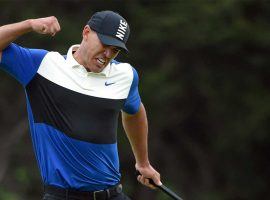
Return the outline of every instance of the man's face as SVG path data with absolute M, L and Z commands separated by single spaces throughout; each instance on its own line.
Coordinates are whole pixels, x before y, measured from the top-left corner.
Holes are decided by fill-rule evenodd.
M 81 60 L 83 65 L 87 70 L 92 72 L 97 73 L 101 72 L 109 63 L 109 62 L 117 56 L 120 50 L 116 47 L 112 46 L 103 45 L 99 39 L 95 31 L 91 30 L 89 27 L 85 27 L 84 31 L 83 32 L 83 41 L 81 45 L 81 51 L 82 49 L 81 56 Z

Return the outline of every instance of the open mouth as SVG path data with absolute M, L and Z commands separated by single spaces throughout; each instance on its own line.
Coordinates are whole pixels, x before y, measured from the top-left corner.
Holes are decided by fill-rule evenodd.
M 97 62 L 101 65 L 103 66 L 106 62 L 105 60 L 101 58 L 97 58 Z

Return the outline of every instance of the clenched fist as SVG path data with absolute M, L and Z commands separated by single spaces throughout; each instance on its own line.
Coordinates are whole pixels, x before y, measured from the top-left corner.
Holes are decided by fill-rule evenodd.
M 41 34 L 47 34 L 53 36 L 58 32 L 61 30 L 60 26 L 56 17 L 52 16 L 49 17 L 33 19 L 30 20 L 30 24 L 33 31 L 38 33 Z

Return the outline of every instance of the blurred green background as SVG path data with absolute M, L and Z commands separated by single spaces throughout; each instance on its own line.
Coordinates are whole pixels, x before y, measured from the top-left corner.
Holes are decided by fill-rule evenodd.
M 128 44 L 130 51 L 129 55 L 120 55 L 117 60 L 131 63 L 138 71 L 140 78 L 140 94 L 148 112 L 149 124 L 149 149 L 151 162 L 161 173 L 163 183 L 178 193 L 184 200 L 247 200 L 270 199 L 269 187 L 270 183 L 270 78 L 270 0 L 218 0 L 214 1 L 190 0 L 161 1 L 139 0 L 93 0 L 83 1 L 75 0 L 63 1 L 56 0 L 30 1 L 0 0 L 0 26 L 30 18 L 35 18 L 53 15 L 57 17 L 63 29 L 54 38 L 31 33 L 20 38 L 15 42 L 26 47 L 41 48 L 66 54 L 67 50 L 71 45 L 80 43 L 82 29 L 92 14 L 100 10 L 113 10 L 122 14 L 130 22 L 131 34 Z M 0 200 L 34 200 L 41 199 L 43 189 L 33 151 L 27 123 L 26 108 L 23 88 L 1 70 L 0 75 L 0 133 Z M 136 200 L 165 200 L 170 199 L 160 192 L 150 190 L 137 183 L 134 173 L 134 158 L 121 125 L 118 132 L 122 178 L 125 192 Z

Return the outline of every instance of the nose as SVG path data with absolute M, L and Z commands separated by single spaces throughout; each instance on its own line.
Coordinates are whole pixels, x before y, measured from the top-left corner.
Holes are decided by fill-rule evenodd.
M 105 54 L 106 58 L 112 58 L 114 54 L 114 53 L 112 49 L 108 47 L 106 47 L 104 51 L 104 56 Z

